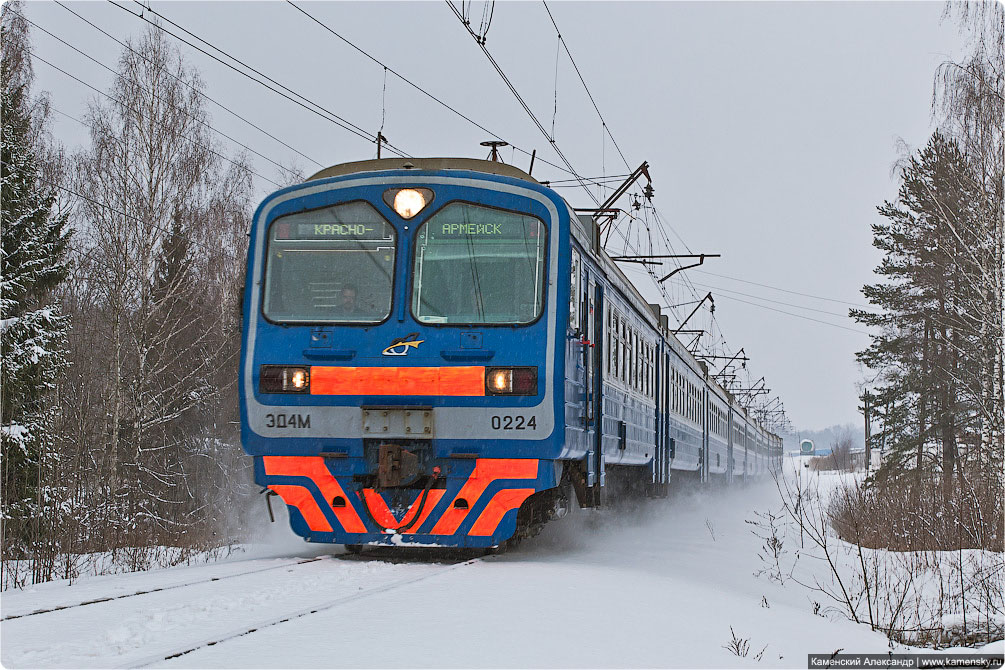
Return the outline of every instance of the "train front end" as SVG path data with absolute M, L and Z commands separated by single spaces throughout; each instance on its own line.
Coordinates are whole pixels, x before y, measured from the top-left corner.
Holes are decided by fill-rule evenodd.
M 309 541 L 357 545 L 493 547 L 509 539 L 529 512 L 529 502 L 557 486 L 555 459 L 561 450 L 562 364 L 555 341 L 561 332 L 560 267 L 567 267 L 568 209 L 555 194 L 513 168 L 483 161 L 412 160 L 369 161 L 330 168 L 305 183 L 270 195 L 257 210 L 250 233 L 240 384 L 243 447 L 254 458 L 255 482 L 287 504 L 292 529 Z

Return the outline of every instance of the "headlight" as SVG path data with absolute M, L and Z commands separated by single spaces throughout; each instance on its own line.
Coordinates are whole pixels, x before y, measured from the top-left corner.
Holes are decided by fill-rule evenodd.
M 309 368 L 277 365 L 262 365 L 260 369 L 259 388 L 260 393 L 309 393 L 310 383 Z
M 430 189 L 422 188 L 405 188 L 401 189 L 390 189 L 383 194 L 384 201 L 403 219 L 407 220 L 412 218 L 425 208 L 433 198 L 433 193 Z
M 537 395 L 537 367 L 515 367 L 513 368 L 487 368 L 486 373 L 486 395 L 515 395 L 532 396 Z

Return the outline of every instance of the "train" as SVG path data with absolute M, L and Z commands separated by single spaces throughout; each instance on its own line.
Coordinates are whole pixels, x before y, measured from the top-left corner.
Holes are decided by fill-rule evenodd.
M 519 168 L 498 161 L 463 158 L 388 158 L 338 164 L 264 198 L 250 225 L 239 383 L 242 447 L 253 458 L 255 482 L 286 505 L 292 530 L 309 542 L 344 544 L 351 551 L 374 545 L 492 550 L 515 542 L 576 507 L 596 507 L 640 496 L 665 496 L 676 483 L 739 483 L 765 474 L 780 461 L 783 441 L 755 419 L 674 336 L 666 314 L 648 302 L 602 248 L 600 230 L 592 215 L 578 213 L 561 195 Z

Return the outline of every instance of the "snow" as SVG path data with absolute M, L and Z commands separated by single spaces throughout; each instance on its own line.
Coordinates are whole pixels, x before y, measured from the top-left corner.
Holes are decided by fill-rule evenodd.
M 179 588 L 2 622 L 0 659 L 6 667 L 133 667 L 147 663 L 166 667 L 806 667 L 808 653 L 887 653 L 892 648 L 884 635 L 836 614 L 813 614 L 815 594 L 789 580 L 781 584 L 761 574 L 765 566 L 758 556 L 763 541 L 751 532 L 755 512 L 778 507 L 778 493 L 770 481 L 733 490 L 713 490 L 651 503 L 632 511 L 579 511 L 549 525 L 541 534 L 510 553 L 454 565 L 432 562 L 389 563 L 383 560 L 337 560 L 338 548 L 317 545 L 259 546 L 257 556 L 214 564 L 83 579 L 71 586 L 56 583 L 2 596 L 2 616 L 95 597 L 173 585 Z M 798 564 L 803 578 L 828 576 L 824 562 L 805 559 Z M 749 656 L 740 658 L 726 649 L 733 637 L 749 640 Z M 223 641 L 165 661 L 164 656 L 217 640 Z M 294 565 L 283 564 L 320 555 L 320 560 Z M 274 567 L 243 576 L 238 572 Z M 1001 642 L 985 650 L 1001 652 Z

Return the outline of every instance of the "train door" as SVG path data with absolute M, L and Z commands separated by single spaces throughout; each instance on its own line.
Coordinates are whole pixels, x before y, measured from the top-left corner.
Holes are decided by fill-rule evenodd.
M 699 396 L 701 425 L 702 433 L 702 449 L 704 455 L 702 459 L 703 466 L 701 476 L 702 480 L 707 482 L 709 479 L 711 455 L 710 448 L 708 410 L 708 387 L 703 385 Z
M 731 484 L 733 482 L 735 461 L 734 452 L 733 427 L 733 415 L 732 408 L 730 405 L 727 410 L 727 426 L 726 430 L 727 442 L 727 482 Z
M 596 313 L 596 289 L 595 282 L 591 277 L 588 281 L 584 281 L 586 288 L 583 307 L 584 317 L 583 329 L 585 342 L 584 349 L 584 356 L 586 391 L 586 423 L 588 429 L 595 428 L 597 413 L 595 405 L 597 393 L 595 384 L 599 362 L 597 356 L 598 346 L 603 333 L 597 330 L 598 319 Z
M 656 346 L 654 359 L 656 371 L 656 435 L 657 447 L 654 462 L 654 482 L 657 495 L 667 496 L 670 473 L 671 448 L 672 442 L 669 433 L 669 377 L 670 371 L 668 355 L 661 344 Z
M 588 291 L 589 335 L 591 339 L 590 356 L 591 363 L 588 378 L 590 393 L 588 412 L 593 426 L 594 450 L 594 461 L 593 466 L 596 473 L 595 485 L 599 488 L 605 484 L 603 445 L 603 364 L 606 354 L 604 347 L 604 331 L 605 327 L 604 312 L 603 287 L 590 278 Z
M 669 350 L 665 350 L 663 360 L 665 381 L 664 386 L 663 423 L 664 436 L 666 447 L 665 461 L 666 473 L 666 483 L 669 485 L 671 464 L 676 455 L 675 440 L 672 436 L 671 425 L 671 412 L 673 405 L 674 388 L 673 383 L 673 370 Z
M 660 486 L 663 480 L 663 472 L 662 467 L 665 444 L 663 439 L 661 393 L 662 377 L 659 364 L 662 356 L 657 340 L 653 353 L 653 374 L 654 392 L 652 397 L 655 399 L 653 415 L 655 440 L 651 474 L 651 495 L 656 495 L 660 493 Z

